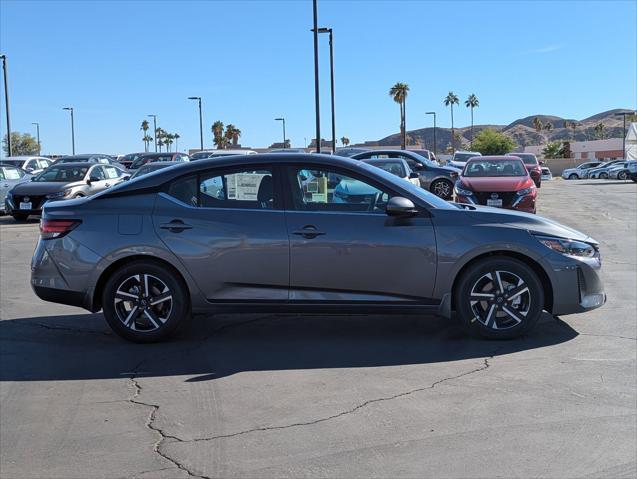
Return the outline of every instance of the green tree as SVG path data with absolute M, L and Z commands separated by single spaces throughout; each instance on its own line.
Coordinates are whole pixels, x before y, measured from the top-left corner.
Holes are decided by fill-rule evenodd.
M 595 135 L 596 139 L 604 139 L 605 137 L 605 125 L 601 122 L 600 122 L 594 127 Z
M 535 129 L 538 133 L 543 129 L 543 125 L 539 117 L 535 117 L 533 120 L 533 125 Z
M 345 146 L 349 145 L 350 142 L 349 138 L 345 137 L 342 137 L 341 140 L 342 145 Z
M 514 140 L 506 135 L 494 129 L 483 129 L 476 136 L 473 143 L 473 149 L 479 152 L 483 155 L 502 155 L 511 151 L 517 146 Z
M 565 141 L 562 145 L 560 152 L 560 157 L 563 158 L 570 158 L 572 154 L 569 141 Z
M 213 123 L 211 129 L 213 136 L 213 142 L 217 149 L 224 149 L 227 143 L 227 139 L 225 136 L 225 128 L 223 122 L 218 120 Z
M 181 138 L 179 134 L 178 133 L 172 134 L 175 141 L 175 151 L 178 151 L 178 139 Z
M 553 127 L 552 123 L 548 122 L 544 125 L 544 129 L 547 131 L 551 131 L 553 128 Z
M 225 133 L 225 137 L 228 142 L 232 142 L 232 144 L 235 148 L 238 144 L 238 139 L 240 138 L 241 134 L 241 130 L 236 127 L 236 126 L 232 124 L 228 124 L 226 127 Z
M 409 86 L 405 83 L 398 82 L 390 88 L 389 92 L 389 96 L 393 98 L 394 101 L 400 105 L 400 123 L 401 145 L 401 149 L 406 149 L 406 120 L 405 116 L 406 98 L 408 94 L 409 90 Z
M 563 148 L 561 142 L 555 141 L 554 142 L 550 142 L 543 148 L 542 153 L 546 159 L 550 159 L 561 158 L 562 148 Z
M 476 95 L 471 93 L 465 102 L 465 106 L 471 110 L 471 123 L 470 144 L 470 148 L 474 147 L 473 146 L 473 135 L 474 117 L 473 112 L 474 108 L 479 107 L 479 101 Z
M 22 134 L 18 132 L 11 132 L 12 156 L 35 155 L 39 154 L 39 151 L 37 139 L 27 133 Z M 7 137 L 5 133 L 2 143 L 3 143 L 3 150 L 6 156 L 9 156 Z
M 444 105 L 450 107 L 451 114 L 452 144 L 452 152 L 455 151 L 455 140 L 454 142 L 455 136 L 454 122 L 453 111 L 453 105 L 459 105 L 459 98 L 451 90 L 443 101 Z

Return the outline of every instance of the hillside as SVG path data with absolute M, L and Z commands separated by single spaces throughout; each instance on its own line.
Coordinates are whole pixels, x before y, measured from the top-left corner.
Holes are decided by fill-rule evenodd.
M 484 128 L 491 128 L 501 131 L 515 140 L 518 146 L 535 145 L 552 141 L 585 141 L 599 138 L 594 128 L 600 122 L 604 124 L 604 138 L 622 138 L 622 118 L 614 115 L 617 113 L 634 111 L 625 109 L 612 109 L 589 117 L 582 120 L 566 119 L 558 116 L 538 114 L 518 119 L 507 125 L 474 125 L 474 135 Z M 407 130 L 408 144 L 419 144 L 433 150 L 434 127 L 412 130 Z M 438 127 L 436 134 L 437 151 L 442 152 L 451 144 L 451 129 Z M 399 132 L 376 141 L 370 141 L 358 145 L 371 146 L 393 146 L 401 144 Z M 460 136 L 464 148 L 468 147 L 470 139 L 470 126 L 463 126 L 455 129 Z M 537 131 L 534 127 L 534 120 L 537 116 L 544 126 L 549 122 L 553 129 Z

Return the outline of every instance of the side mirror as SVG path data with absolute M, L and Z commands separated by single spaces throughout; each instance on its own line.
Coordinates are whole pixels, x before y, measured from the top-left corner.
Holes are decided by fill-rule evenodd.
M 544 165 L 545 163 L 545 161 L 544 160 L 540 160 L 539 163 L 540 165 Z
M 388 202 L 386 208 L 386 213 L 388 216 L 401 217 L 411 217 L 417 215 L 418 211 L 412 201 L 406 198 L 402 197 L 392 197 Z
M 419 171 L 424 171 L 426 169 L 424 165 L 420 164 L 418 164 L 414 166 L 414 170 Z
M 419 177 L 419 176 L 417 172 L 413 171 L 412 171 L 409 176 L 409 178 L 414 179 L 420 178 Z
M 94 182 L 100 181 L 100 178 L 96 176 L 90 176 L 88 180 L 87 179 L 87 184 L 92 184 L 90 183 Z

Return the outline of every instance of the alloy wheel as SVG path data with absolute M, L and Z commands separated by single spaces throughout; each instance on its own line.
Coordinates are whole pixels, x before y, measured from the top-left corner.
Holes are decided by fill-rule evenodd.
M 437 196 L 445 199 L 451 197 L 451 187 L 449 182 L 443 180 L 434 182 L 433 187 L 433 193 Z
M 608 179 L 608 174 L 606 173 L 600 173 L 599 176 L 599 178 L 604 179 Z
M 620 171 L 622 172 L 618 173 L 618 179 L 622 180 L 626 180 L 628 176 L 628 174 L 624 171 Z
M 470 307 L 474 317 L 471 322 L 478 321 L 487 328 L 495 330 L 504 330 L 512 328 L 524 322 L 531 308 L 531 294 L 528 286 L 520 276 L 509 271 L 493 270 L 481 276 L 474 284 L 470 293 Z
M 173 295 L 168 286 L 158 277 L 148 274 L 136 274 L 125 279 L 117 288 L 114 299 L 114 308 L 118 318 L 125 327 L 132 331 L 149 332 L 159 330 L 169 318 L 173 307 Z

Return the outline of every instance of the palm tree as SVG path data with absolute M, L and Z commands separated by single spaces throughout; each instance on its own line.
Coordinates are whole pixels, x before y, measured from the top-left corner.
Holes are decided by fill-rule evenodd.
M 451 114 L 452 139 L 452 150 L 455 151 L 455 131 L 454 127 L 453 106 L 454 104 L 459 105 L 459 98 L 451 90 L 444 100 L 444 106 L 450 106 Z
M 594 130 L 596 134 L 597 139 L 604 139 L 605 134 L 604 133 L 604 129 L 605 127 L 603 123 L 601 122 L 599 122 L 596 126 L 595 124 Z
M 170 146 L 172 145 L 174 137 L 174 135 L 170 133 L 166 133 L 164 136 L 164 143 L 168 152 L 170 151 Z
M 232 145 L 236 147 L 238 143 L 238 140 L 241 135 L 241 130 L 236 127 L 236 126 L 232 124 L 229 124 L 226 126 L 225 137 L 227 140 L 232 142 Z
M 148 152 L 148 147 L 149 143 L 153 141 L 153 138 L 148 135 L 145 135 L 142 140 L 145 144 L 145 151 Z
M 401 148 L 406 150 L 406 116 L 405 114 L 406 100 L 409 90 L 409 86 L 405 83 L 398 82 L 390 88 L 389 94 L 397 104 L 398 102 L 400 106 L 400 111 L 401 121 L 400 125 L 401 137 Z
M 219 119 L 212 124 L 211 130 L 213 134 L 213 143 L 216 145 L 217 149 L 224 149 L 227 141 L 224 135 L 224 124 Z
M 178 140 L 180 137 L 181 136 L 177 133 L 176 132 L 173 136 L 173 137 L 175 140 L 175 151 L 178 151 Z
M 341 139 L 341 143 L 345 146 L 349 145 L 350 141 L 349 138 L 345 137 L 342 137 Z
M 544 125 L 544 129 L 548 131 L 550 131 L 554 128 L 553 127 L 552 123 L 548 122 Z
M 474 124 L 473 116 L 473 112 L 474 108 L 479 106 L 479 101 L 476 95 L 472 93 L 469 96 L 465 102 L 465 106 L 471 109 L 471 136 L 470 143 L 472 148 L 473 134 L 473 122 Z
M 160 152 L 162 151 L 162 147 L 164 144 L 162 137 L 160 137 L 157 142 L 158 148 L 159 146 L 159 150 Z
M 538 133 L 543 129 L 543 125 L 539 117 L 535 117 L 533 120 L 533 124 L 534 128 Z
M 149 138 L 148 134 L 147 136 L 147 132 L 149 129 L 149 123 L 147 120 L 143 120 L 145 121 L 142 121 L 140 129 L 143 131 L 144 135 L 143 139 L 145 150 L 145 152 L 148 152 L 148 142 L 147 138 Z

